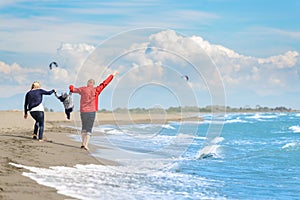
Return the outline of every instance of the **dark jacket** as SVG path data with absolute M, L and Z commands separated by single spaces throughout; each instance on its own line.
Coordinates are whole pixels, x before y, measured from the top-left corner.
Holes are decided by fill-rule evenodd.
M 27 93 L 25 97 L 24 109 L 24 113 L 27 114 L 28 111 L 42 103 L 43 97 L 43 95 L 51 95 L 54 91 L 55 90 L 47 91 L 46 91 L 42 89 L 34 89 L 36 90 L 31 90 L 28 92 Z

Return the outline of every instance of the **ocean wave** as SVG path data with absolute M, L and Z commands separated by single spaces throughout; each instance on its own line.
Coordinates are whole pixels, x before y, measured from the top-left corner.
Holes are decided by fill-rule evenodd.
M 162 128 L 167 129 L 175 130 L 175 127 L 174 127 L 169 124 L 166 124 L 162 125 Z
M 235 119 L 226 120 L 225 123 L 248 123 L 248 121 L 242 120 L 239 118 Z
M 224 124 L 239 123 L 249 123 L 248 121 L 239 119 L 238 117 L 237 119 L 233 119 L 221 120 L 205 120 L 199 123 L 202 124 Z
M 31 172 L 24 172 L 23 175 L 30 178 L 43 185 L 54 188 L 60 193 L 78 199 L 88 199 L 92 200 L 101 199 L 172 199 L 189 199 L 193 198 L 198 199 L 224 199 L 226 198 L 219 194 L 213 189 L 217 187 L 223 187 L 223 182 L 218 181 L 202 177 L 168 171 L 164 171 L 154 170 L 147 172 L 140 170 L 139 165 L 123 166 L 84 165 L 77 165 L 74 167 L 65 167 L 61 166 L 45 168 L 30 167 L 13 163 L 10 163 L 11 165 L 29 170 Z
M 113 126 L 105 125 L 102 126 L 94 127 L 94 131 L 97 132 L 99 132 L 106 133 L 115 129 Z
M 205 140 L 207 138 L 203 136 L 197 136 L 195 137 L 194 138 L 194 139 L 203 140 Z
M 116 129 L 112 129 L 106 132 L 107 134 L 116 135 L 122 135 L 125 133 L 123 131 Z
M 184 125 L 198 125 L 203 124 L 204 121 L 179 121 L 181 122 L 173 121 L 169 121 L 170 124 L 175 125 L 179 125 L 177 126 Z
M 198 159 L 203 159 L 213 157 L 220 157 L 218 150 L 221 146 L 222 145 L 218 145 L 214 144 L 212 145 L 206 146 L 200 150 L 197 154 L 195 158 Z
M 287 116 L 287 114 L 285 113 L 278 113 L 279 116 Z
M 209 145 L 206 145 L 205 147 L 198 151 L 197 156 L 196 154 L 196 159 L 202 159 L 212 157 L 220 157 L 219 150 L 221 146 L 221 145 L 218 144 L 225 140 L 223 137 L 215 137 L 215 138 L 209 141 Z
M 244 140 L 240 139 L 242 140 L 237 140 L 229 141 L 228 144 L 236 146 L 237 146 L 252 145 L 250 146 L 255 145 L 266 145 L 270 144 L 270 142 L 268 141 L 264 141 L 248 140 Z M 273 145 L 275 143 L 273 142 L 272 142 Z
M 219 125 L 224 124 L 227 122 L 224 120 L 205 120 L 199 123 L 202 124 L 218 124 Z
M 210 141 L 210 143 L 215 144 L 217 144 L 225 140 L 224 139 L 223 137 L 215 137 L 214 139 Z
M 278 115 L 268 115 L 258 114 L 254 114 L 256 115 L 245 117 L 248 119 L 259 119 L 257 120 L 262 119 L 271 119 L 278 118 Z
M 300 143 L 298 142 L 291 142 L 289 143 L 288 143 L 283 146 L 282 145 L 282 149 L 289 151 L 293 151 L 298 150 L 300 149 Z
M 294 126 L 289 127 L 289 130 L 291 130 L 295 133 L 300 133 L 300 126 L 296 125 Z

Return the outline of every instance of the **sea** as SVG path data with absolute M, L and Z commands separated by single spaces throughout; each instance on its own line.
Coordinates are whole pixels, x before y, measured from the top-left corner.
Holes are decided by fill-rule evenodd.
M 278 199 L 300 199 L 300 113 L 227 113 L 222 120 L 215 120 L 211 114 L 200 114 L 199 117 L 205 120 L 197 122 L 169 122 L 163 125 L 159 124 L 102 125 L 95 128 L 95 132 L 91 140 L 92 144 L 100 146 L 97 150 L 90 154 L 100 161 L 104 158 L 115 161 L 119 164 L 115 166 L 96 164 L 83 165 L 79 164 L 73 167 L 55 166 L 48 168 L 40 168 L 12 163 L 10 164 L 29 169 L 23 175 L 30 178 L 43 185 L 55 188 L 59 194 L 64 194 L 71 198 L 95 200 L 100 199 L 179 199 Z M 80 141 L 80 135 L 73 135 L 72 139 Z M 219 124 L 218 128 L 214 129 L 213 124 Z

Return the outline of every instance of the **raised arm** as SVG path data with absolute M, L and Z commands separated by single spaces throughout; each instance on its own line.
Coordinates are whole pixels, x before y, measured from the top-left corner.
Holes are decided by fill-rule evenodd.
M 98 85 L 96 89 L 97 93 L 99 93 L 111 82 L 114 77 L 115 76 L 119 73 L 118 71 L 114 71 L 111 75 L 106 78 L 103 82 Z

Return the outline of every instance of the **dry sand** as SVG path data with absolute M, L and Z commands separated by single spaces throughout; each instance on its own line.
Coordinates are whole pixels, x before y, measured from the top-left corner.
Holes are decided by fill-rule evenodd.
M 0 199 L 15 200 L 15 199 L 30 200 L 51 199 L 55 200 L 64 199 L 70 199 L 69 197 L 58 194 L 55 189 L 40 185 L 34 181 L 26 177 L 22 176 L 22 172 L 27 170 L 17 168 L 9 164 L 11 162 L 28 166 L 41 167 L 47 168 L 51 166 L 67 166 L 71 167 L 77 164 L 96 164 L 113 165 L 118 164 L 111 161 L 95 158 L 89 155 L 89 152 L 79 148 L 80 143 L 70 139 L 69 134 L 78 134 L 76 130 L 64 127 L 62 125 L 80 126 L 80 122 L 79 113 L 72 113 L 72 119 L 69 121 L 65 119 L 64 113 L 58 113 L 45 112 L 45 130 L 44 135 L 47 141 L 41 142 L 32 139 L 32 134 L 34 122 L 30 116 L 25 120 L 21 111 L 0 111 L 0 149 L 1 153 L 0 160 Z M 165 123 L 168 121 L 181 121 L 183 117 L 177 114 L 169 115 L 147 115 L 137 114 L 133 115 L 105 113 L 97 113 L 97 118 L 95 122 L 95 126 L 102 124 L 119 124 L 142 123 Z M 184 118 L 187 120 L 199 120 L 199 118 Z M 91 151 L 96 148 L 90 145 Z

